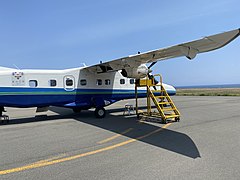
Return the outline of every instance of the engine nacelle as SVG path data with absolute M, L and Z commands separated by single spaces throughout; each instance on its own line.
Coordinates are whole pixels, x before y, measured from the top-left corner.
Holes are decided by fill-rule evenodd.
M 135 68 L 127 68 L 123 69 L 121 73 L 124 77 L 133 78 L 139 79 L 142 78 L 146 77 L 149 72 L 150 74 L 151 70 L 145 65 L 147 64 L 141 64 L 141 65 Z

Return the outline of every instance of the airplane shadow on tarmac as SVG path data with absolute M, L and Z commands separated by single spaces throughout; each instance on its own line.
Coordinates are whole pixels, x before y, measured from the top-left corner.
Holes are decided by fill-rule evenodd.
M 191 138 L 187 135 L 182 133 L 167 129 L 158 132 L 144 138 L 138 139 L 140 137 L 155 131 L 161 127 L 152 124 L 146 123 L 139 123 L 136 116 L 132 116 L 114 115 L 112 113 L 120 112 L 122 113 L 124 109 L 118 108 L 120 109 L 113 109 L 107 110 L 107 116 L 103 119 L 98 119 L 94 117 L 94 113 L 91 111 L 83 111 L 79 114 L 73 114 L 69 109 L 54 107 L 50 107 L 50 110 L 58 114 L 59 115 L 43 116 L 32 118 L 25 118 L 10 120 L 9 125 L 14 124 L 30 123 L 32 122 L 53 120 L 64 119 L 69 119 L 69 118 L 91 125 L 116 133 L 120 134 L 127 129 L 132 128 L 133 130 L 123 135 L 129 138 L 137 139 L 137 140 L 173 152 L 195 159 L 196 158 L 201 157 L 197 147 Z

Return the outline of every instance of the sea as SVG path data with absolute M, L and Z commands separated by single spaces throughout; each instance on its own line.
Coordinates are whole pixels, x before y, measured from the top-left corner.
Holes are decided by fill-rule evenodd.
M 187 86 L 173 86 L 177 89 L 187 89 L 202 88 L 240 88 L 240 84 L 223 84 L 221 85 L 201 85 Z

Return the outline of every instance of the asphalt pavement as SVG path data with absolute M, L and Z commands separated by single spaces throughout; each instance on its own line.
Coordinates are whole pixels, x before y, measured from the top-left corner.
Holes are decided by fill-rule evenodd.
M 79 114 L 75 114 L 69 109 L 50 107 L 46 117 L 44 113 L 34 118 L 36 108 L 21 109 L 13 108 L 7 108 L 7 113 L 10 117 L 10 124 L 0 124 L 0 179 L 16 179 L 20 180 L 37 179 L 55 180 L 90 179 L 175 179 L 240 179 L 240 158 L 239 154 L 240 150 L 240 97 L 191 97 L 175 96 L 173 99 L 181 113 L 181 122 L 163 124 L 156 122 L 139 121 L 134 114 L 123 116 L 124 107 L 126 103 L 135 105 L 134 100 L 127 100 L 119 102 L 107 107 L 107 116 L 103 119 L 95 119 L 93 110 L 83 111 Z

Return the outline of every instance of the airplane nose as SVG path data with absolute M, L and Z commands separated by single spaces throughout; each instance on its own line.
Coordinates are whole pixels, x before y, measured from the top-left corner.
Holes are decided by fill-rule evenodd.
M 177 94 L 176 93 L 176 91 L 175 87 L 171 86 L 173 95 Z
M 176 93 L 176 89 L 171 85 L 169 85 L 165 84 L 165 88 L 167 91 L 169 95 L 175 95 Z
M 176 94 L 176 90 L 175 87 L 174 87 L 171 85 L 169 85 L 169 95 L 175 95 Z

